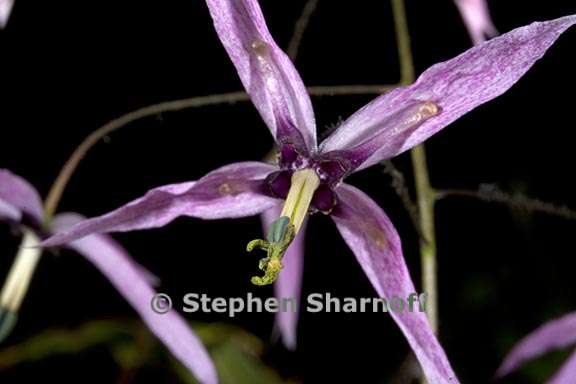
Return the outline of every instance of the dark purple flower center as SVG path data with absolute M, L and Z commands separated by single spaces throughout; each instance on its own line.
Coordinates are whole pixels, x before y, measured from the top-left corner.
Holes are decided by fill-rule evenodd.
M 289 144 L 283 144 L 280 149 L 278 162 L 280 170 L 269 175 L 267 179 L 269 191 L 273 196 L 284 199 L 286 198 L 290 189 L 292 176 L 296 171 L 308 168 L 314 170 L 320 180 L 320 185 L 317 189 L 313 197 L 310 208 L 312 212 L 318 211 L 329 214 L 337 204 L 337 199 L 334 190 L 356 165 L 344 154 L 335 151 L 324 154 L 310 154 L 305 150 L 300 149 L 296 146 Z

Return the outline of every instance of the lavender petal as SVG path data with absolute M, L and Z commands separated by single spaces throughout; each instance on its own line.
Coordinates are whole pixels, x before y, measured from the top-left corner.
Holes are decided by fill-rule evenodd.
M 0 169 L 0 219 L 18 221 L 21 219 L 22 214 L 28 215 L 34 220 L 38 222 L 42 222 L 43 214 L 42 201 L 36 189 L 31 184 L 21 177 L 14 174 L 10 171 L 5 169 Z
M 550 384 L 574 384 L 576 376 L 576 351 L 571 354 L 571 355 L 567 360 L 561 367 L 553 376 L 547 383 Z
M 207 4 L 219 37 L 234 65 L 247 92 L 278 143 L 289 142 L 299 145 L 298 141 L 303 140 L 310 151 L 316 149 L 316 132 L 314 114 L 309 96 L 300 76 L 288 56 L 279 48 L 270 34 L 257 0 L 206 0 Z
M 386 300 L 396 297 L 406 301 L 410 294 L 415 293 L 415 289 L 404 260 L 400 239 L 392 223 L 379 206 L 369 197 L 361 191 L 349 185 L 343 184 L 336 190 L 339 202 L 332 215 L 338 229 L 360 264 L 379 295 Z M 444 351 L 440 345 L 429 324 L 424 312 L 420 312 L 417 303 L 411 312 L 407 309 L 396 312 L 391 311 L 391 315 L 405 336 L 421 365 L 427 380 L 432 384 L 458 382 Z
M 350 157 L 366 159 L 356 170 L 363 169 L 380 161 L 397 155 L 422 142 L 466 113 L 504 93 L 522 77 L 559 37 L 565 31 L 576 22 L 576 14 L 544 22 L 538 22 L 519 28 L 472 48 L 453 59 L 435 65 L 424 72 L 414 84 L 394 90 L 377 98 L 350 117 L 329 137 L 319 146 L 323 152 L 343 150 L 351 151 Z M 436 107 L 436 113 L 426 113 L 418 116 L 419 106 L 431 111 Z M 360 145 L 372 140 L 371 144 L 376 140 L 380 146 Z M 410 113 L 409 108 L 414 108 L 414 112 Z M 354 152 L 356 146 L 361 147 Z
M 460 13 L 472 41 L 475 46 L 485 41 L 489 38 L 497 36 L 498 32 L 493 23 L 491 18 L 487 0 L 455 0 L 455 3 Z
M 60 232 L 43 242 L 41 246 L 56 246 L 95 233 L 122 232 L 161 227 L 166 225 L 178 217 L 185 216 L 206 219 L 235 218 L 256 215 L 276 205 L 278 201 L 262 193 L 266 176 L 277 169 L 273 166 L 258 162 L 242 162 L 228 165 L 211 172 L 198 181 L 164 186 L 151 190 L 142 197 L 104 215 L 83 221 L 66 232 Z
M 14 0 L 0 0 L 0 29 L 3 29 L 6 25 L 10 17 L 10 15 L 12 11 L 14 3 Z
M 496 377 L 500 378 L 516 370 L 527 361 L 534 359 L 548 352 L 555 350 L 564 348 L 576 343 L 576 311 L 562 317 L 548 322 L 541 326 L 518 342 L 508 354 L 499 368 L 496 373 Z
M 161 314 L 154 312 L 151 307 L 152 299 L 156 293 L 128 254 L 119 244 L 109 237 L 104 235 L 92 235 L 66 245 L 82 255 L 105 275 L 124 298 L 129 302 L 152 332 L 158 337 L 177 359 L 185 365 L 200 382 L 209 384 L 218 383 L 216 371 L 212 362 L 204 346 L 183 318 L 174 310 Z M 61 214 L 56 217 L 53 223 L 53 230 L 64 230 L 79 222 L 84 218 L 76 214 Z

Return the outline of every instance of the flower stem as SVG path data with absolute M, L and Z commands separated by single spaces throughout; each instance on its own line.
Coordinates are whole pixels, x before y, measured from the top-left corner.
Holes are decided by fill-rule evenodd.
M 404 3 L 404 0 L 392 0 L 392 5 L 397 42 L 397 46 L 400 64 L 400 83 L 404 85 L 411 84 L 415 79 L 415 73 L 408 26 Z
M 422 144 L 411 150 L 411 156 L 414 170 L 415 182 L 419 212 L 419 222 L 421 231 L 420 252 L 421 256 L 422 280 L 423 291 L 427 294 L 426 303 L 426 312 L 432 329 L 436 334 L 438 331 L 438 312 L 437 273 L 436 258 L 437 254 L 435 232 L 435 220 L 434 209 L 436 198 L 435 190 L 431 187 L 427 165 L 425 148 Z
M 432 329 L 436 334 L 438 330 L 438 304 L 435 229 L 434 209 L 436 198 L 435 190 L 431 187 L 426 157 L 425 146 L 422 144 L 410 150 L 413 167 L 419 214 L 419 226 L 421 231 L 420 252 L 421 256 L 422 278 L 423 291 L 427 294 L 426 311 Z M 400 65 L 401 84 L 411 84 L 415 79 L 415 73 L 406 14 L 403 0 L 392 0 L 392 4 L 397 40 Z

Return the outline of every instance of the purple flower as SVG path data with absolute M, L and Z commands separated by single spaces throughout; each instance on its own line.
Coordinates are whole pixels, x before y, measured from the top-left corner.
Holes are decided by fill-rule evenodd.
M 0 29 L 4 28 L 6 25 L 9 19 L 13 6 L 14 0 L 0 0 Z
M 491 19 L 488 5 L 486 0 L 454 0 L 468 31 L 471 39 L 474 45 L 480 44 L 488 39 L 498 35 L 498 32 Z
M 278 294 L 291 297 L 299 295 L 302 265 L 304 227 L 308 214 L 318 212 L 330 215 L 379 295 L 385 298 L 406 297 L 415 290 L 403 257 L 399 236 L 389 218 L 373 200 L 360 190 L 342 182 L 348 175 L 395 156 L 417 145 L 467 112 L 505 92 L 535 63 L 566 29 L 576 22 L 576 15 L 523 27 L 471 49 L 449 61 L 437 64 L 425 71 L 413 85 L 399 88 L 377 98 L 342 123 L 335 132 L 318 146 L 314 116 L 310 98 L 298 73 L 287 56 L 275 43 L 269 32 L 257 0 L 207 0 L 216 30 L 254 104 L 274 137 L 279 151 L 278 163 L 274 165 L 257 162 L 245 162 L 228 165 L 211 172 L 197 181 L 160 187 L 150 191 L 140 198 L 105 215 L 84 221 L 44 242 L 44 246 L 54 246 L 94 233 L 129 231 L 163 226 L 180 216 L 208 219 L 233 218 L 263 214 L 268 233 L 265 239 L 251 240 L 247 250 L 258 248 L 268 252 L 259 265 L 264 274 L 251 280 L 258 285 L 271 283 L 280 275 L 275 288 Z M 455 383 L 457 379 L 424 314 L 416 313 L 391 313 L 422 366 L 430 383 Z M 276 324 L 289 348 L 295 345 L 296 316 L 280 313 Z M 279 274 L 284 264 L 286 270 Z
M 525 337 L 513 348 L 497 371 L 496 377 L 501 378 L 509 374 L 517 369 L 526 362 L 536 358 L 548 352 L 555 350 L 563 349 L 576 344 L 576 312 L 551 321 L 541 326 Z M 576 349 L 563 365 L 548 382 L 550 384 L 573 384 L 576 377 Z
M 203 383 L 217 383 L 216 373 L 210 358 L 202 344 L 183 318 L 176 312 L 172 310 L 165 314 L 157 314 L 150 309 L 152 299 L 155 293 L 150 282 L 152 275 L 134 261 L 120 245 L 107 235 L 94 234 L 84 238 L 66 243 L 65 246 L 76 251 L 82 255 L 105 275 L 115 287 L 140 315 L 146 324 L 178 359 Z M 24 240 L 16 261 L 8 277 L 0 298 L 0 339 L 9 331 L 10 325 L 14 323 L 17 311 L 25 294 L 35 266 L 43 249 L 37 247 L 41 238 L 53 232 L 64 231 L 85 219 L 76 213 L 58 214 L 51 223 L 50 228 L 46 229 L 42 224 L 43 210 L 40 196 L 34 187 L 25 180 L 7 170 L 0 169 L 0 219 L 23 228 Z

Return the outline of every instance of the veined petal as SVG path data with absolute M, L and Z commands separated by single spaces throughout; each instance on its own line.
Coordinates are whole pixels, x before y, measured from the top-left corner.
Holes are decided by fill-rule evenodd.
M 0 219 L 6 219 L 19 221 L 22 214 L 28 215 L 37 222 L 42 222 L 43 211 L 41 199 L 36 189 L 24 179 L 5 169 L 0 169 Z
M 314 114 L 308 93 L 298 73 L 290 59 L 277 45 L 270 34 L 257 0 L 206 0 L 217 32 L 233 63 L 247 92 L 278 143 L 290 141 L 297 145 L 300 135 L 310 151 L 316 149 L 316 132 Z
M 297 303 L 296 309 L 300 307 L 301 291 L 303 268 L 304 245 L 307 220 L 302 225 L 301 229 L 289 247 L 282 259 L 283 268 L 274 284 L 275 296 L 279 299 L 295 299 Z M 299 313 L 288 307 L 289 311 L 277 311 L 275 321 L 275 328 L 280 334 L 284 345 L 291 350 L 295 350 L 297 342 L 297 329 Z M 262 219 L 265 235 L 274 221 L 278 219 L 283 207 L 279 205 L 262 213 Z
M 128 254 L 119 244 L 109 237 L 104 235 L 92 235 L 85 238 L 72 242 L 66 245 L 82 255 L 104 274 L 119 292 L 132 306 L 138 313 L 149 328 L 166 346 L 194 375 L 201 383 L 218 383 L 216 372 L 212 362 L 204 346 L 183 318 L 174 309 L 164 314 L 158 314 L 151 309 L 151 302 L 156 293 Z M 70 228 L 83 219 L 79 214 L 62 214 L 55 217 L 52 228 L 56 231 L 62 231 Z
M 473 43 L 475 45 L 479 44 L 497 35 L 498 33 L 492 21 L 489 10 L 488 5 L 486 0 L 455 0 L 455 3 L 459 11 Z
M 415 146 L 474 108 L 502 94 L 518 81 L 558 38 L 562 33 L 576 22 L 576 14 L 545 22 L 538 22 L 519 28 L 472 48 L 451 60 L 434 65 L 424 72 L 414 84 L 394 90 L 377 98 L 350 117 L 329 137 L 322 144 L 320 149 L 324 152 L 341 150 L 348 153 L 351 160 L 358 159 L 363 161 L 357 169 L 363 169 L 380 161 L 397 155 Z
M 169 185 L 153 189 L 140 198 L 104 215 L 83 221 L 67 231 L 59 233 L 43 242 L 41 246 L 56 246 L 95 233 L 121 232 L 160 227 L 169 223 L 179 216 L 185 216 L 206 219 L 235 218 L 256 215 L 276 205 L 278 200 L 263 194 L 264 180 L 270 172 L 277 170 L 274 166 L 258 162 L 244 162 L 227 165 L 212 172 L 195 182 Z
M 554 375 L 548 382 L 548 384 L 573 384 L 576 377 L 576 352 L 573 352 L 566 362 L 562 366 Z
M 6 25 L 12 11 L 14 0 L 0 0 L 0 29 L 4 28 Z
M 416 291 L 404 260 L 400 239 L 392 223 L 379 206 L 369 197 L 361 191 L 349 185 L 343 184 L 336 191 L 340 202 L 331 215 L 345 241 L 355 255 L 372 284 L 381 297 L 389 300 L 396 297 L 405 300 Z M 391 314 L 405 336 L 421 365 L 427 379 L 431 384 L 446 383 L 454 384 L 458 381 L 443 350 L 435 336 L 424 313 L 416 305 L 412 312 L 407 309 Z
M 564 348 L 576 343 L 576 312 L 572 313 L 546 323 L 522 339 L 509 353 L 502 364 L 496 372 L 496 377 L 502 377 L 517 369 L 526 362 L 551 351 Z

